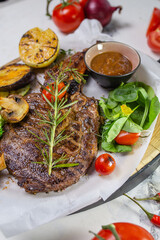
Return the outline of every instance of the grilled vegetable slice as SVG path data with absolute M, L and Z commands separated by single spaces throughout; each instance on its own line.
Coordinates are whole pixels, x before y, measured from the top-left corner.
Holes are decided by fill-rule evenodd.
M 31 84 L 27 85 L 24 87 L 17 90 L 10 91 L 9 94 L 10 95 L 16 95 L 25 96 L 28 92 L 30 89 L 30 85 Z
M 14 64 L 10 65 L 0 68 L 0 91 L 9 91 L 18 89 L 23 87 L 28 84 L 35 79 L 35 75 L 32 71 L 32 70 L 29 66 L 22 64 Z
M 24 100 L 22 96 L 18 95 L 12 95 L 7 98 L 0 97 L 0 106 L 5 109 L 2 109 L 1 111 L 1 115 L 5 121 L 12 123 L 16 123 L 20 121 L 25 117 L 29 110 L 29 104 Z
M 59 41 L 57 36 L 52 30 L 48 28 L 48 29 L 44 31 L 37 27 L 26 32 L 22 37 L 19 43 L 19 52 L 21 60 L 28 65 L 32 67 L 38 68 L 42 68 L 47 66 L 51 64 L 56 58 L 58 54 L 59 50 Z
M 4 158 L 4 154 L 2 153 L 0 157 L 0 171 L 6 168 L 6 166 Z
M 29 84 L 24 87 L 16 90 L 10 91 L 4 91 L 0 92 L 0 97 L 8 97 L 10 95 L 16 95 L 25 96 L 28 92 L 30 89 L 30 84 Z

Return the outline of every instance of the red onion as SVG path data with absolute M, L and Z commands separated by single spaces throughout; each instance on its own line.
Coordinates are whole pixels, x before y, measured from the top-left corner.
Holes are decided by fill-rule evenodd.
M 103 27 L 107 25 L 110 22 L 113 12 L 119 9 L 119 13 L 121 12 L 122 8 L 121 6 L 113 7 L 110 4 L 107 0 L 88 0 L 88 1 L 85 6 L 84 10 L 85 12 L 86 18 L 91 19 L 96 19 L 100 21 Z

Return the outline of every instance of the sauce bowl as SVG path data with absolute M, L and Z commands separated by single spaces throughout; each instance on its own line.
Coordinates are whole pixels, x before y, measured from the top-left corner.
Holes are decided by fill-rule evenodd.
M 112 41 L 108 41 L 106 42 L 101 42 L 94 45 L 89 48 L 86 52 L 84 58 L 85 63 L 92 77 L 96 80 L 98 84 L 105 88 L 114 88 L 118 86 L 123 82 L 127 82 L 132 76 L 136 71 L 140 65 L 141 61 L 140 55 L 139 54 L 135 49 L 128 45 L 120 42 Z M 91 63 L 94 57 L 98 55 L 107 52 L 117 52 L 121 54 L 125 57 L 131 62 L 132 66 L 131 71 L 125 74 L 121 75 L 108 75 L 97 72 L 91 68 Z

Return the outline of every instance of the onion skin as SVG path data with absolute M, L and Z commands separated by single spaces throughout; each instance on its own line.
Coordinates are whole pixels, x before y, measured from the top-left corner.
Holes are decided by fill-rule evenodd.
M 121 6 L 112 7 L 108 1 L 106 0 L 88 0 L 88 1 L 85 6 L 84 9 L 85 14 L 86 18 L 91 19 L 96 19 L 100 21 L 103 27 L 107 25 L 108 25 L 111 20 L 113 12 L 119 9 L 119 13 L 121 12 L 122 8 Z

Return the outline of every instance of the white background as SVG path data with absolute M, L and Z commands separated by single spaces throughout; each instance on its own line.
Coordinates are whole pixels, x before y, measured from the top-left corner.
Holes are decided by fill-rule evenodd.
M 102 225 L 117 221 L 128 221 L 139 224 L 149 230 L 153 234 L 155 239 L 160 239 L 159 229 L 153 227 L 142 212 L 133 204 L 123 197 L 117 199 L 90 210 L 60 219 L 49 223 L 33 230 L 11 238 L 13 240 L 42 239 L 69 240 L 84 240 L 91 239 L 91 236 L 88 232 L 88 230 L 98 231 Z M 25 31 L 33 27 L 42 25 L 54 29 L 63 39 L 63 34 L 61 34 L 51 20 L 49 20 L 45 15 L 46 0 L 8 0 L 9 1 L 0 4 L 0 66 L 17 57 L 18 57 L 18 50 L 17 43 Z M 160 55 L 152 53 L 147 44 L 145 34 L 153 8 L 159 6 L 160 1 L 156 0 L 138 0 L 132 1 L 124 0 L 120 1 L 116 0 L 109 3 L 115 6 L 118 5 L 122 5 L 123 9 L 120 15 L 116 12 L 114 14 L 111 22 L 104 30 L 104 32 L 112 35 L 114 39 L 128 44 L 143 52 L 157 60 L 160 58 Z M 142 194 L 142 189 L 144 194 L 152 194 L 160 188 L 158 179 L 159 175 L 159 168 L 152 177 L 151 175 L 147 180 L 132 191 L 130 195 Z M 158 214 L 158 208 L 156 203 L 151 204 L 145 203 L 147 209 Z M 0 239 L 5 239 L 0 232 Z

